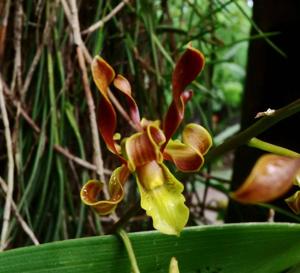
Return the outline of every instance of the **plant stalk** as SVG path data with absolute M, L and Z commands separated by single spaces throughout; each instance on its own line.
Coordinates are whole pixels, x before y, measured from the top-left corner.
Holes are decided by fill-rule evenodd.
M 129 238 L 127 234 L 123 229 L 119 229 L 117 232 L 118 234 L 121 238 L 124 244 L 130 261 L 132 270 L 133 273 L 140 273 L 137 262 L 132 245 Z
M 279 155 L 290 157 L 294 157 L 299 158 L 300 156 L 300 154 L 289 149 L 263 141 L 254 137 L 248 142 L 248 146 L 252 147 L 265 151 Z

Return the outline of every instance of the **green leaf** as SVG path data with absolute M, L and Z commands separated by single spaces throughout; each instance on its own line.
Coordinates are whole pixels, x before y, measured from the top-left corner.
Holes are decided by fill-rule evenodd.
M 142 232 L 129 234 L 141 272 L 168 272 L 170 259 L 175 255 L 180 266 L 180 273 L 193 273 L 197 272 L 206 273 L 212 272 L 227 273 L 279 273 L 290 269 L 298 264 L 300 260 L 300 225 L 296 224 L 232 224 L 217 226 L 204 226 L 184 229 L 180 237 L 164 235 L 158 232 Z M 0 253 L 0 273 L 26 273 L 30 272 L 65 273 L 130 272 L 130 264 L 124 247 L 120 239 L 116 236 L 101 236 L 50 243 L 38 246 L 21 248 Z

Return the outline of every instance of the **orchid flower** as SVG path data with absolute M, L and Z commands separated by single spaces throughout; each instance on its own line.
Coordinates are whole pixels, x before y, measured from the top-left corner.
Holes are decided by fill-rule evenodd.
M 131 86 L 127 79 L 121 75 L 116 75 L 114 70 L 103 58 L 96 56 L 92 63 L 92 72 L 94 81 L 102 96 L 99 109 L 99 129 L 108 149 L 118 157 L 121 162 L 121 166 L 114 170 L 110 178 L 109 185 L 110 200 L 97 200 L 103 184 L 99 181 L 91 180 L 84 185 L 81 191 L 81 198 L 84 203 L 92 207 L 101 215 L 106 215 L 113 211 L 124 196 L 124 186 L 130 174 L 134 175 L 139 189 L 141 200 L 141 206 L 152 219 L 154 228 L 166 234 L 178 235 L 187 223 L 189 215 L 189 208 L 184 204 L 185 199 L 182 193 L 184 187 L 169 170 L 164 163 L 165 160 L 173 162 L 179 171 L 186 172 L 197 172 L 203 164 L 205 155 L 212 144 L 211 136 L 206 129 L 199 125 L 191 123 L 183 129 L 182 140 L 172 140 L 171 138 L 179 126 L 184 116 L 185 105 L 192 95 L 192 91 L 185 91 L 186 87 L 196 78 L 203 68 L 205 60 L 201 52 L 189 45 L 176 64 L 172 77 L 173 100 L 169 108 L 162 124 L 158 121 L 150 121 L 144 118 L 140 119 L 139 111 L 136 103 L 131 94 Z M 134 134 L 121 140 L 120 145 L 116 141 L 116 125 L 117 121 L 115 109 L 109 97 L 109 87 L 112 83 L 125 97 L 129 106 L 129 115 L 134 126 L 138 130 Z

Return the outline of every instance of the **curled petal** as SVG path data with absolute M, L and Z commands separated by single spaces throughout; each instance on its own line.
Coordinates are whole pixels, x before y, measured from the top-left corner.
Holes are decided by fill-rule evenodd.
M 201 72 L 203 68 L 205 63 L 205 59 L 202 53 L 196 49 L 189 45 L 187 49 L 177 62 L 172 76 L 172 80 L 173 100 L 167 112 L 166 116 L 164 120 L 163 129 L 166 136 L 166 143 L 170 139 L 179 126 L 183 118 L 184 114 L 185 104 L 191 96 L 191 92 L 185 93 L 185 89 L 197 76 Z
M 159 164 L 155 161 L 151 162 L 136 169 L 138 185 L 141 197 L 141 207 L 146 210 L 148 216 L 152 217 L 154 228 L 165 234 L 178 235 L 187 223 L 189 215 L 189 209 L 184 205 L 185 200 L 184 196 L 181 194 L 183 190 L 183 186 L 170 172 L 163 164 Z
M 110 199 L 108 200 L 98 200 L 98 197 L 103 187 L 103 183 L 95 180 L 91 180 L 86 183 L 82 188 L 80 193 L 81 199 L 85 204 L 92 207 L 101 215 L 105 215 L 111 213 L 115 209 L 119 202 L 123 199 L 124 195 L 124 191 L 123 187 L 129 175 L 129 171 L 125 165 L 122 166 L 114 170 L 111 176 L 109 183 L 109 187 Z
M 160 151 L 160 147 L 165 141 L 164 135 L 161 130 L 157 127 L 153 125 L 148 125 L 143 132 L 137 133 L 126 139 L 125 140 L 125 149 L 128 160 L 128 166 L 131 171 L 133 171 L 138 167 L 148 163 L 154 160 L 160 162 L 163 160 L 162 155 Z
M 150 125 L 149 127 L 148 125 L 146 129 L 147 133 L 147 134 L 150 140 L 153 145 L 154 146 L 158 146 L 160 147 L 165 141 L 165 137 L 163 133 L 158 127 L 154 125 Z
M 108 96 L 109 85 L 111 84 L 115 76 L 115 73 L 113 69 L 104 59 L 97 55 L 93 60 L 91 66 L 93 78 L 95 83 L 99 90 L 102 95 L 102 98 L 100 102 L 99 109 L 99 118 L 98 123 L 101 134 L 109 150 L 114 153 L 118 155 L 118 151 L 115 145 L 115 142 L 113 138 L 115 132 L 116 126 L 116 114 Z
M 299 170 L 300 166 L 300 159 L 281 156 L 270 154 L 261 157 L 256 163 L 250 174 L 246 180 L 240 188 L 231 195 L 234 199 L 240 202 L 245 203 L 255 203 L 272 201 L 287 192 L 292 185 L 294 178 Z
M 208 151 L 212 145 L 212 139 L 208 131 L 203 127 L 199 125 L 194 123 L 190 123 L 184 128 L 182 136 L 183 142 L 189 145 L 194 149 L 203 155 L 205 155 Z
M 170 140 L 167 145 L 163 153 L 165 159 L 168 160 L 172 161 L 180 171 L 185 172 L 195 172 L 199 170 L 203 164 L 204 162 L 203 156 L 198 152 L 190 146 L 183 143 L 177 140 L 176 141 Z
M 141 127 L 140 122 L 140 117 L 138 108 L 136 103 L 131 94 L 131 88 L 130 84 L 126 78 L 121 75 L 117 75 L 117 76 L 114 80 L 114 86 L 122 92 L 126 97 L 127 101 L 129 105 L 130 116 L 133 122 L 139 127 Z
M 210 135 L 206 129 L 200 125 L 191 123 L 187 125 L 184 129 L 183 134 L 183 143 L 177 140 L 176 141 L 170 140 L 167 145 L 163 152 L 164 158 L 173 162 L 180 171 L 185 172 L 195 172 L 199 170 L 202 166 L 204 162 L 203 155 L 208 151 L 212 144 L 212 140 Z
M 160 128 L 160 124 L 161 124 L 160 120 L 154 120 L 156 121 L 150 120 L 148 120 L 144 118 L 142 118 L 141 123 L 141 124 L 143 128 L 144 129 L 151 125 L 152 126 L 156 126 L 154 127 Z
M 285 201 L 290 208 L 294 213 L 299 215 L 300 213 L 300 191 L 295 192 L 292 196 L 288 197 L 290 198 L 285 199 Z
M 99 56 L 96 56 L 93 60 L 91 65 L 93 78 L 98 88 L 102 95 L 106 98 L 108 98 L 108 88 L 109 86 L 112 82 L 115 77 L 115 73 L 113 69 L 104 59 Z

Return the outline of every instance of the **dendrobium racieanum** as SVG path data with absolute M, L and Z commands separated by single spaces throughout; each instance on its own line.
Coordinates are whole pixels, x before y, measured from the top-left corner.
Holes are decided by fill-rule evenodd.
M 190 123 L 184 129 L 182 135 L 182 141 L 171 139 L 184 117 L 185 104 L 192 97 L 192 92 L 184 90 L 199 74 L 204 67 L 205 59 L 201 52 L 189 45 L 176 64 L 172 77 L 172 84 L 173 100 L 162 124 L 158 121 L 150 121 L 146 119 L 140 119 L 138 107 L 131 94 L 131 87 L 126 78 L 120 75 L 116 76 L 114 70 L 105 60 L 98 56 L 92 61 L 92 70 L 93 78 L 102 96 L 99 109 L 99 129 L 108 149 L 120 159 L 122 165 L 114 170 L 109 181 L 110 200 L 98 200 L 97 197 L 102 188 L 102 183 L 94 180 L 88 181 L 81 190 L 81 198 L 84 203 L 91 206 L 101 215 L 110 214 L 124 197 L 124 185 L 130 173 L 134 175 L 136 179 L 141 198 L 141 206 L 152 219 L 154 228 L 166 234 L 178 235 L 187 223 L 189 215 L 189 208 L 184 204 L 185 199 L 182 193 L 184 187 L 173 175 L 165 165 L 164 160 L 173 162 L 179 171 L 186 172 L 197 172 L 205 162 L 203 157 L 212 145 L 212 139 L 207 130 L 198 124 Z M 109 97 L 109 87 L 112 83 L 126 98 L 129 106 L 129 116 L 138 132 L 121 140 L 121 145 L 116 143 L 116 113 Z

